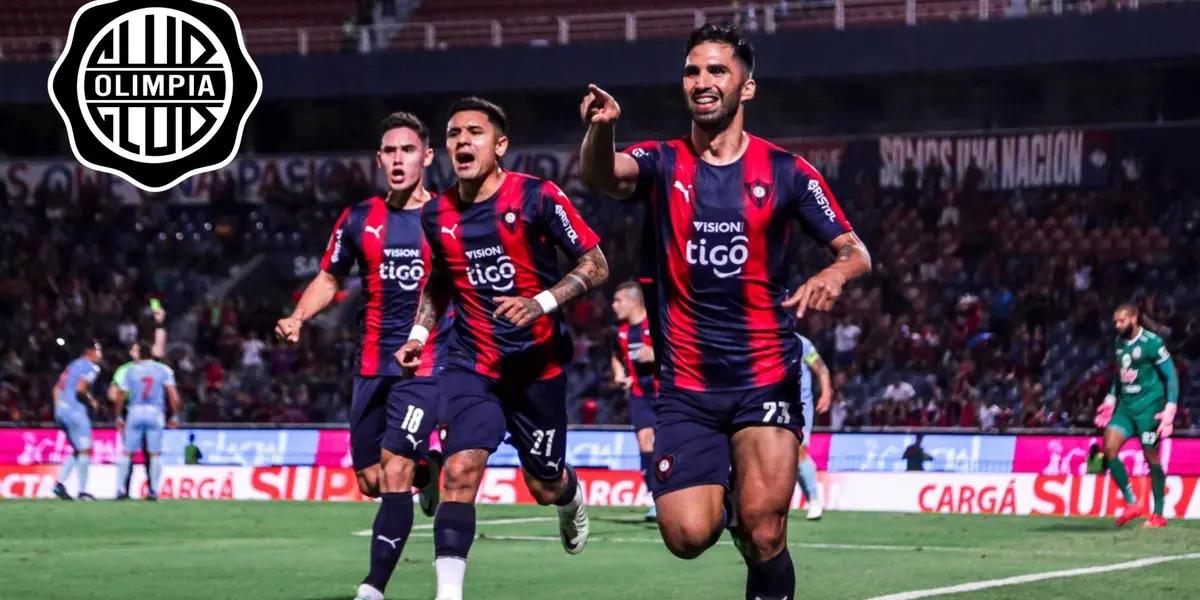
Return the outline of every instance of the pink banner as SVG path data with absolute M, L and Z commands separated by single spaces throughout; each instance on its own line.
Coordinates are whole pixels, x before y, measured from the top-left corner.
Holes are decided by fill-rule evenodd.
M 320 430 L 316 455 L 316 466 L 343 467 L 352 467 L 350 448 L 350 441 L 349 430 Z
M 2 429 L 0 433 L 0 464 L 13 465 L 60 464 L 64 456 L 71 452 L 71 447 L 64 432 L 58 429 Z M 98 429 L 93 431 L 92 464 L 114 464 L 120 451 L 115 430 L 107 429 Z
M 1051 475 L 1086 475 L 1088 455 L 1093 444 L 1103 447 L 1102 437 L 1066 436 L 1017 436 L 1012 472 Z M 1165 439 L 1160 445 L 1161 458 L 1167 473 L 1181 475 L 1200 475 L 1200 439 Z M 1149 471 L 1139 443 L 1135 440 L 1128 440 L 1118 455 L 1132 475 L 1147 475 Z
M 822 471 L 827 470 L 830 446 L 832 435 L 825 433 L 813 433 L 806 446 L 808 454 L 813 458 L 818 470 Z

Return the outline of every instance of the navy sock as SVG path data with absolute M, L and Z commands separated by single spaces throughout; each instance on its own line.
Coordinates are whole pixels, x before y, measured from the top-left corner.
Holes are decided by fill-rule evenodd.
M 454 557 L 466 560 L 475 535 L 476 519 L 475 505 L 459 502 L 443 502 L 438 506 L 434 519 L 434 531 L 435 557 Z
M 564 490 L 558 499 L 553 503 L 558 506 L 566 506 L 573 502 L 577 494 L 578 488 L 578 481 L 576 473 L 573 467 L 569 465 L 565 467 L 567 475 L 567 482 Z
M 653 491 L 653 481 L 655 478 L 653 474 L 653 452 L 641 452 L 640 456 L 641 460 L 641 472 L 648 491 Z
M 373 526 L 370 550 L 370 570 L 364 581 L 382 592 L 389 581 L 402 552 L 413 525 L 413 509 L 412 494 L 408 492 L 386 492 L 381 495 L 381 500 Z
M 745 595 L 746 600 L 782 600 L 786 598 L 790 599 L 795 597 L 795 571 L 789 551 L 785 548 L 780 554 L 773 558 L 762 562 L 747 561 L 748 572 Z

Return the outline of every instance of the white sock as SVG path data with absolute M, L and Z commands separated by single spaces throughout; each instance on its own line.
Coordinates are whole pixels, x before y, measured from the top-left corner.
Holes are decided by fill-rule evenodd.
M 434 563 L 437 580 L 437 600 L 462 600 L 465 575 L 467 560 L 456 557 L 437 557 Z

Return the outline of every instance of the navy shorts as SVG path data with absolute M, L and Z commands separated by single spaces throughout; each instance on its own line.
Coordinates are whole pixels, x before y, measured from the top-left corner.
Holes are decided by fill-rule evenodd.
M 724 392 L 697 392 L 661 387 L 655 406 L 657 419 L 654 444 L 655 497 L 677 490 L 700 485 L 717 485 L 728 486 L 731 463 L 731 437 L 736 431 L 749 426 L 770 426 L 786 428 L 800 438 L 804 420 L 799 403 L 799 383 L 796 378 L 789 378 L 777 384 L 748 390 Z
M 628 398 L 628 410 L 630 422 L 633 426 L 635 432 L 647 428 L 652 429 L 655 427 L 656 419 L 654 411 L 654 396 L 636 396 L 630 395 Z
M 473 449 L 484 449 L 491 453 L 497 450 L 501 442 L 506 441 L 516 449 L 525 472 L 540 481 L 557 481 L 564 471 L 567 426 L 565 377 L 561 375 L 545 380 L 521 377 L 507 377 L 497 380 L 463 369 L 448 369 L 439 377 L 442 396 L 441 426 L 443 454 L 448 457 L 458 452 Z
M 424 456 L 428 449 L 429 438 L 437 423 L 440 399 L 435 378 L 430 377 L 406 378 L 391 376 L 365 377 L 357 375 L 354 379 L 352 406 L 350 416 L 351 453 L 354 470 L 361 470 L 381 462 L 381 448 L 385 448 L 394 454 L 415 460 Z

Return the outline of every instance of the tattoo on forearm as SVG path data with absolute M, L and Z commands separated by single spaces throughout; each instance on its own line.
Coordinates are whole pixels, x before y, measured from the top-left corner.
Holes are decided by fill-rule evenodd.
M 607 260 L 601 249 L 597 246 L 580 257 L 576 267 L 559 282 L 551 288 L 551 292 L 560 305 L 579 297 L 601 284 L 608 278 L 609 270 Z
M 447 280 L 437 272 L 434 272 L 422 291 L 414 322 L 414 324 L 423 326 L 430 331 L 434 331 L 439 318 L 443 313 L 448 303 L 448 295 L 445 287 Z

